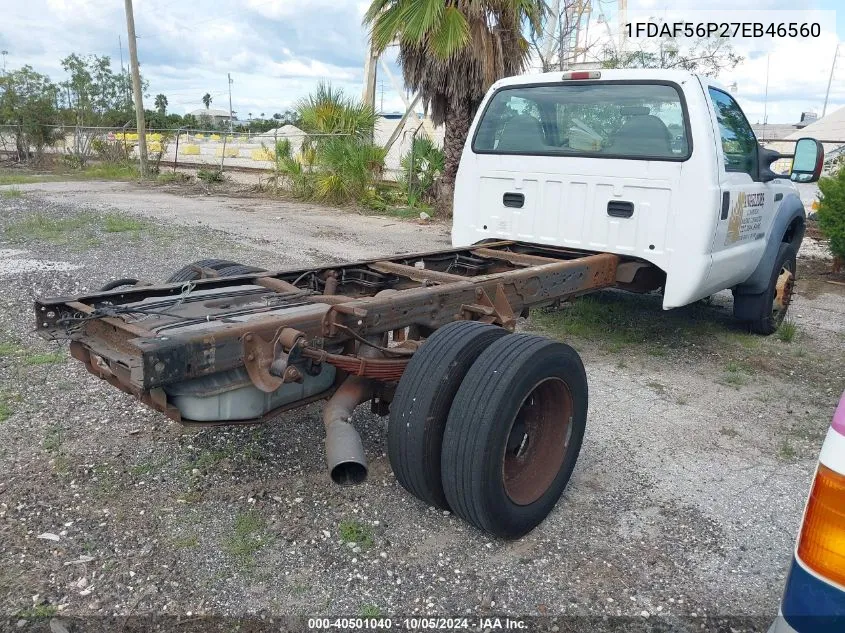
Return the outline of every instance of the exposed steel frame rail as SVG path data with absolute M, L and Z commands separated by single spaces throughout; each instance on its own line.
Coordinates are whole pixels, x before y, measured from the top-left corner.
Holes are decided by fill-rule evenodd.
M 530 253 L 530 247 L 510 242 L 499 242 L 473 248 L 455 249 L 319 268 L 313 271 L 290 271 L 198 280 L 195 287 L 210 290 L 250 284 L 267 288 L 268 292 L 300 299 L 299 308 L 287 315 L 284 310 L 241 322 L 215 322 L 214 327 L 177 328 L 161 336 L 145 321 L 133 323 L 112 315 L 97 316 L 102 306 L 128 304 L 152 297 L 158 299 L 177 298 L 185 292 L 178 284 L 142 287 L 99 293 L 82 297 L 49 299 L 36 302 L 37 329 L 43 337 L 71 339 L 71 355 L 85 363 L 89 371 L 177 420 L 178 412 L 168 402 L 162 386 L 238 367 L 246 367 L 254 384 L 265 391 L 277 388 L 283 381 L 296 380 L 299 372 L 292 359 L 334 363 L 342 371 L 389 382 L 397 380 L 420 337 L 454 320 L 479 320 L 514 329 L 517 315 L 529 309 L 616 285 L 620 256 L 605 253 L 591 254 L 568 250 L 543 248 L 542 255 Z M 356 270 L 389 276 L 394 287 L 368 296 L 334 294 L 339 274 Z M 354 343 L 390 334 L 402 344 L 393 356 L 383 359 L 362 359 Z M 488 272 L 471 276 L 437 269 L 447 257 L 472 257 L 473 262 L 482 261 Z M 326 282 L 322 295 L 294 285 L 307 274 L 322 275 Z M 64 332 L 58 323 L 70 313 L 90 317 L 74 332 Z

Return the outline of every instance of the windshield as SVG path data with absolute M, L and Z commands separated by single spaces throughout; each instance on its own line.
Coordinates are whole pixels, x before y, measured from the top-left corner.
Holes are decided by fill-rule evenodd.
M 548 155 L 565 155 L 666 160 L 683 160 L 689 157 L 685 108 L 675 86 L 654 83 L 600 83 L 509 87 L 498 91 L 488 103 L 473 140 L 473 150 L 478 153 Z

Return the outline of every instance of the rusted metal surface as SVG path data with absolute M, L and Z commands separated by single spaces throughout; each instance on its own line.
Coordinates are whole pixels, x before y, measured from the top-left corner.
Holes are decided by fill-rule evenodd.
M 495 250 L 487 248 L 479 248 L 472 251 L 475 254 L 487 258 L 497 259 L 520 265 L 527 266 L 541 265 L 560 261 L 557 259 L 544 256 L 533 255 L 522 253 L 499 250 Z
M 512 426 L 502 463 L 503 480 L 506 493 L 516 505 L 528 505 L 538 500 L 548 489 L 561 469 L 568 446 L 569 430 L 573 408 L 571 393 L 564 381 L 557 378 L 549 378 L 537 384 L 518 410 Z
M 291 283 L 283 280 L 268 277 L 260 277 L 254 282 L 258 285 L 280 293 L 298 292 L 301 290 Z
M 414 281 L 423 282 L 446 283 L 465 280 L 464 276 L 433 270 L 428 270 L 416 267 L 384 261 L 380 261 L 369 265 L 369 267 L 380 272 L 391 273 L 403 276 Z
M 777 315 L 784 313 L 788 308 L 791 302 L 793 294 L 795 277 L 792 271 L 785 266 L 781 270 L 776 282 L 775 289 L 775 295 L 773 303 L 773 312 Z
M 502 242 L 469 249 L 454 249 L 315 269 L 260 273 L 195 280 L 187 290 L 182 284 L 125 288 L 73 298 L 46 299 L 36 302 L 37 329 L 44 338 L 71 338 L 75 357 L 85 363 L 89 371 L 175 419 L 179 416 L 168 403 L 161 387 L 244 366 L 254 386 L 269 393 L 287 381 L 297 381 L 317 363 L 328 363 L 348 374 L 390 385 L 399 379 L 416 345 L 432 331 L 454 320 L 472 319 L 514 328 L 516 316 L 528 308 L 546 305 L 617 284 L 618 255 L 577 253 L 570 250 L 550 248 Z M 393 340 L 385 358 L 368 358 L 361 341 L 384 337 L 392 331 Z
M 503 284 L 498 284 L 492 299 L 485 290 L 478 288 L 475 292 L 477 301 L 472 304 L 462 306 L 461 315 L 466 320 L 477 320 L 488 323 L 500 325 L 512 332 L 516 324 L 516 317 L 509 302 Z

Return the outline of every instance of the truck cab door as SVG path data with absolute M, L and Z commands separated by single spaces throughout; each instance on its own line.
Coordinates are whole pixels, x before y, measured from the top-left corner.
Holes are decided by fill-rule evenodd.
M 781 188 L 775 184 L 761 182 L 757 140 L 750 125 L 735 99 L 719 88 L 708 86 L 707 91 L 712 107 L 720 185 L 720 202 L 711 251 L 712 264 L 706 285 L 714 291 L 729 288 L 747 279 L 755 269 L 765 249 L 766 237 L 774 215 L 776 190 Z

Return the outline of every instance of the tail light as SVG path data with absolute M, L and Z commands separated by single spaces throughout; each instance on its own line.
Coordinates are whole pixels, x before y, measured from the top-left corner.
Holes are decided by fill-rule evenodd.
M 845 476 L 821 464 L 818 468 L 812 490 L 809 498 L 797 551 L 798 557 L 810 568 L 825 578 L 845 586 Z

